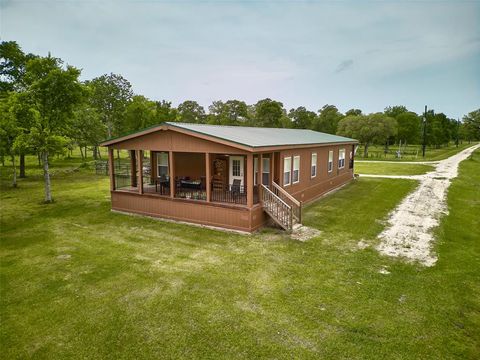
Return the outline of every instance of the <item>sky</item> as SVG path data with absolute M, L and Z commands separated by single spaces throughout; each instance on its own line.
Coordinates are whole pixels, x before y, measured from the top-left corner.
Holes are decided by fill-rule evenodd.
M 167 100 L 176 105 L 185 100 L 196 100 L 206 108 L 215 100 L 239 99 L 251 104 L 268 97 L 282 102 L 287 110 L 302 105 L 315 112 L 326 104 L 336 105 L 342 112 L 358 107 L 367 113 L 382 111 L 387 106 L 404 105 L 410 110 L 421 113 L 425 105 L 452 118 L 458 118 L 480 107 L 480 1 L 360 1 L 256 0 L 252 1 L 154 0 L 81 1 L 67 0 L 0 0 L 0 36 L 2 40 L 14 40 L 27 52 L 43 55 L 51 54 L 82 70 L 82 81 L 112 72 L 120 74 L 131 82 L 134 92 L 155 100 Z

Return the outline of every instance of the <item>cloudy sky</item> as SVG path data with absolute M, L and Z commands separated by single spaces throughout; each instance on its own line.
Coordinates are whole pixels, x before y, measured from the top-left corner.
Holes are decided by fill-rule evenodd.
M 421 113 L 425 104 L 454 118 L 480 107 L 480 1 L 305 1 L 288 0 L 266 1 L 122 0 L 112 1 L 36 0 L 22 1 L 0 0 L 0 33 L 2 40 L 16 40 L 25 51 L 43 55 L 50 53 L 82 69 L 82 79 L 89 79 L 109 72 L 120 73 L 131 82 L 135 92 L 156 100 L 167 99 L 176 104 L 190 98 L 207 107 L 213 100 L 241 99 L 250 104 L 267 97 L 282 101 L 287 109 L 303 105 L 315 112 L 325 104 L 334 104 L 342 111 L 357 107 L 367 112 L 382 111 L 386 106 L 400 104 Z

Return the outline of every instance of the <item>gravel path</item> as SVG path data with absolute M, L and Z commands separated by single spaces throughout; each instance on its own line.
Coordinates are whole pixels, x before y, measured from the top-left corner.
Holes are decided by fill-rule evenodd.
M 432 252 L 433 238 L 432 230 L 439 225 L 440 217 L 448 212 L 446 201 L 447 190 L 450 185 L 451 179 L 457 177 L 459 163 L 469 157 L 474 150 L 480 148 L 480 143 L 458 153 L 445 160 L 439 161 L 434 170 L 423 175 L 401 176 L 393 176 L 371 175 L 370 177 L 398 178 L 420 180 L 419 186 L 411 193 L 390 213 L 387 228 L 378 236 L 381 241 L 377 248 L 379 252 L 385 255 L 404 258 L 410 261 L 417 261 L 426 266 L 433 266 L 437 260 L 436 255 Z

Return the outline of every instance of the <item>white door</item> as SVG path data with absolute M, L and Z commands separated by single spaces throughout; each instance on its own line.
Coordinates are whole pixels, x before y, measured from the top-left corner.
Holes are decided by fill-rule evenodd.
M 241 156 L 230 156 L 229 159 L 229 184 L 231 185 L 233 184 L 233 180 L 239 179 L 241 183 L 240 183 L 242 187 L 244 184 L 244 158 Z

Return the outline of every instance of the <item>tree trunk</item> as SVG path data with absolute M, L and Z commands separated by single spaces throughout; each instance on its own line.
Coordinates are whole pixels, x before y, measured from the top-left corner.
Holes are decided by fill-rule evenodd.
M 13 173 L 13 180 L 12 185 L 15 189 L 17 186 L 17 171 L 15 161 L 15 156 L 16 155 L 12 154 Z
M 85 159 L 83 151 L 82 146 L 79 146 L 80 152 L 81 152 L 81 156 L 82 160 L 86 160 Z
M 25 169 L 25 156 L 24 154 L 20 154 L 20 162 L 19 177 L 22 178 L 26 178 Z
M 368 156 L 368 149 L 369 145 L 370 144 L 366 143 L 364 149 L 364 158 L 367 158 Z
M 98 154 L 98 158 L 101 159 L 102 159 L 101 152 L 99 147 L 97 147 Z
M 43 168 L 44 172 L 45 192 L 45 203 L 50 203 L 52 202 L 51 191 L 50 178 L 49 169 L 48 156 L 48 152 L 44 150 L 43 155 Z
M 38 162 L 38 166 L 41 167 L 42 165 L 41 158 L 41 154 L 39 153 L 37 153 Z
M 93 156 L 94 160 L 97 160 L 98 158 L 97 154 L 98 152 L 98 148 L 99 147 L 95 146 L 93 148 Z

